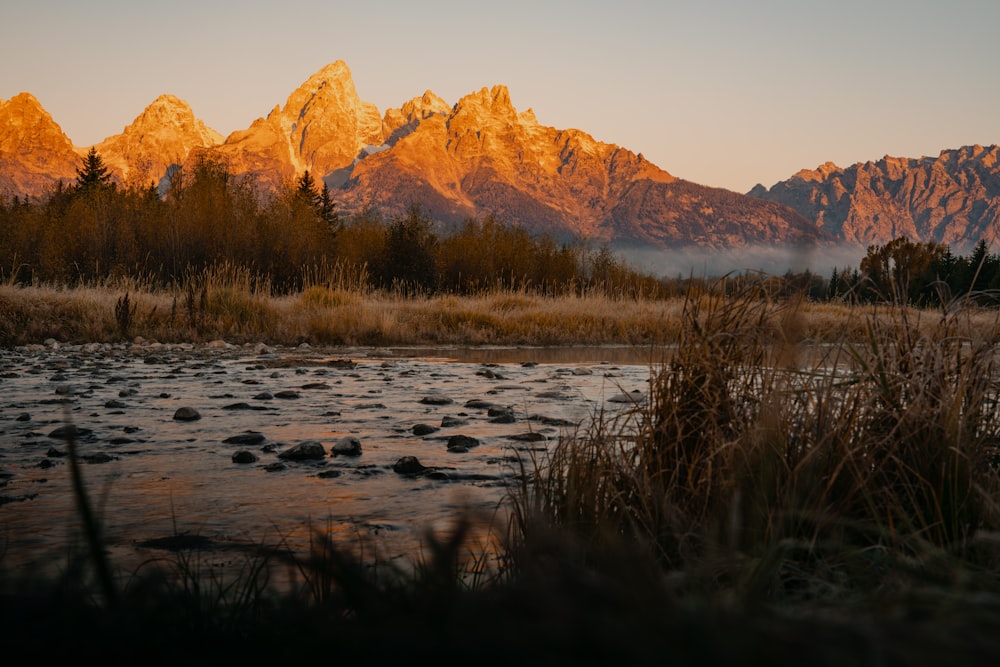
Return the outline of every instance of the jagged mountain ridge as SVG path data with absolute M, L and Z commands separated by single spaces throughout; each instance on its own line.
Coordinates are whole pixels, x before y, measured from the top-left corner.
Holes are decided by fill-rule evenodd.
M 138 184 L 165 181 L 174 170 L 184 164 L 193 149 L 220 144 L 223 140 L 222 135 L 208 127 L 200 120 L 196 118 L 193 111 L 186 102 L 172 95 L 161 95 L 119 134 L 107 138 L 95 146 L 109 168 L 120 180 L 132 179 Z
M 71 141 L 34 96 L 28 93 L 21 93 L 6 101 L 0 99 L 0 194 L 19 195 L 33 195 L 49 191 L 61 181 L 73 180 L 80 162 L 80 156 Z
M 359 98 L 348 66 L 340 60 L 316 72 L 267 115 L 220 141 L 218 135 L 204 126 L 181 100 L 167 96 L 159 98 L 119 135 L 107 139 L 97 146 L 118 180 L 142 175 L 156 181 L 169 176 L 179 163 L 189 169 L 200 159 L 223 162 L 232 174 L 251 177 L 264 192 L 290 184 L 307 169 L 330 186 L 334 198 L 345 212 L 374 205 L 389 217 L 418 204 L 437 220 L 456 221 L 493 214 L 510 223 L 553 234 L 616 243 L 726 247 L 822 240 L 826 237 L 811 222 L 787 207 L 679 179 L 630 150 L 597 141 L 584 131 L 541 126 L 531 110 L 517 112 L 504 85 L 472 92 L 452 106 L 429 91 L 380 116 L 376 106 Z M 54 179 L 72 177 L 63 169 Z M 23 181 L 11 180 L 10 191 Z
M 974 145 L 940 152 L 938 157 L 902 158 L 886 156 L 879 161 L 859 163 L 843 169 L 829 161 L 813 170 L 803 170 L 768 189 L 759 184 L 747 194 L 790 206 L 835 238 L 862 245 L 882 244 L 902 235 L 914 240 L 942 242 L 964 252 L 983 239 L 995 243 L 1000 223 L 1000 147 Z

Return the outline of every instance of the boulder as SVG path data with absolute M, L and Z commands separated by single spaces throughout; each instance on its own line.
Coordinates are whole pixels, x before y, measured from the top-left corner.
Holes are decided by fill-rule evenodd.
M 236 452 L 232 456 L 232 462 L 239 464 L 250 464 L 258 461 L 258 457 L 253 453 L 247 450 L 241 450 Z
M 195 421 L 201 419 L 201 416 L 199 412 L 193 408 L 187 407 L 181 407 L 176 410 L 172 419 L 179 421 Z
M 339 439 L 333 446 L 331 453 L 334 456 L 360 456 L 362 452 L 361 442 L 356 436 L 346 436 Z
M 305 441 L 286 450 L 278 454 L 278 458 L 286 460 L 300 461 L 303 460 L 318 460 L 326 457 L 326 450 L 322 443 L 310 440 L 312 441 Z
M 413 456 L 404 456 L 397 460 L 393 467 L 393 471 L 401 475 L 418 475 L 426 471 L 427 467 L 421 464 L 417 458 Z

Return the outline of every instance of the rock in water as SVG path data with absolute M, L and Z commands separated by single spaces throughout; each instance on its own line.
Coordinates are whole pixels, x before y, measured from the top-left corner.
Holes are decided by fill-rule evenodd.
M 195 421 L 201 419 L 200 413 L 195 409 L 188 407 L 181 407 L 176 410 L 173 417 L 174 420 L 183 421 Z
M 326 451 L 322 443 L 315 441 L 305 441 L 297 445 L 278 454 L 278 458 L 288 460 L 318 460 L 326 457 Z
M 479 440 L 473 437 L 464 435 L 455 435 L 450 437 L 447 444 L 447 448 L 449 452 L 456 452 L 460 453 L 465 451 L 480 444 Z
M 361 442 L 356 436 L 345 436 L 337 441 L 332 447 L 331 455 L 336 456 L 340 455 L 345 456 L 360 456 L 362 452 Z
M 232 462 L 239 464 L 248 464 L 257 462 L 259 457 L 247 450 L 241 450 L 236 452 L 232 456 Z
M 417 475 L 422 473 L 427 470 L 426 466 L 423 466 L 415 456 L 403 456 L 392 466 L 395 473 L 403 475 Z

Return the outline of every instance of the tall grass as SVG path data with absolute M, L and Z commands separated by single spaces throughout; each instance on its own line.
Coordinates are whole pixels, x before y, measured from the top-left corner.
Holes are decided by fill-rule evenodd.
M 513 496 L 513 544 L 532 542 L 535 531 L 564 530 L 594 555 L 627 543 L 671 572 L 710 588 L 780 600 L 873 593 L 902 582 L 978 571 L 993 590 L 1000 590 L 997 552 L 1000 422 L 998 378 L 994 345 L 998 325 L 970 327 L 974 309 L 921 314 L 899 307 L 855 311 L 852 316 L 864 322 L 865 336 L 819 347 L 803 344 L 798 303 L 772 303 L 753 293 L 733 298 L 691 298 L 685 303 L 676 348 L 653 370 L 649 395 L 630 412 L 610 418 L 598 413 L 592 425 L 561 440 L 546 458 L 527 462 L 525 481 Z

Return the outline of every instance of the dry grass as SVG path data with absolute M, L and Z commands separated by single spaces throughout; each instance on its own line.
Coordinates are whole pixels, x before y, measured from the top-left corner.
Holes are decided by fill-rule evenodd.
M 365 287 L 364 269 L 350 271 L 340 267 L 318 269 L 306 278 L 306 287 L 298 294 L 273 296 L 269 282 L 244 269 L 226 264 L 187 278 L 184 284 L 169 290 L 153 290 L 142 280 L 130 279 L 73 287 L 0 285 L 0 345 L 37 344 L 49 338 L 68 343 L 109 342 L 137 337 L 164 342 L 202 342 L 221 339 L 234 343 L 261 342 L 272 344 L 365 345 L 407 344 L 412 345 L 576 345 L 580 344 L 671 345 L 682 335 L 685 307 L 722 298 L 705 294 L 694 299 L 636 299 L 595 290 L 549 297 L 527 290 L 496 289 L 469 296 L 416 296 Z M 836 304 L 798 303 L 795 307 L 770 309 L 758 326 L 769 329 L 772 342 L 791 336 L 797 342 L 827 344 L 845 340 L 861 341 L 866 338 L 865 322 L 889 312 L 886 306 L 854 307 Z M 988 330 L 992 311 L 967 311 L 962 322 L 953 322 L 961 335 Z M 923 330 L 941 313 L 908 311 Z M 132 312 L 125 327 L 121 317 L 120 303 L 127 294 Z
M 994 347 L 999 325 L 996 313 L 957 309 L 943 315 L 890 307 L 851 312 L 852 324 L 865 330 L 823 346 L 803 345 L 805 327 L 795 304 L 777 304 L 754 298 L 688 300 L 682 315 L 677 345 L 654 371 L 649 396 L 632 411 L 612 419 L 598 413 L 592 424 L 563 439 L 546 457 L 526 462 L 522 486 L 513 493 L 512 553 L 533 553 L 532 545 L 556 531 L 564 544 L 574 544 L 587 567 L 597 567 L 610 554 L 632 549 L 638 562 L 653 562 L 685 596 L 691 592 L 798 614 L 830 613 L 850 625 L 853 616 L 884 622 L 881 612 L 928 615 L 934 622 L 954 624 L 953 613 L 973 624 L 989 623 L 1000 597 L 1000 379 Z M 947 612 L 934 608 L 947 599 Z

